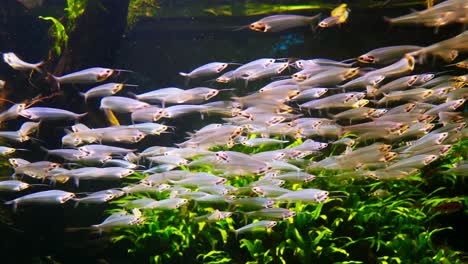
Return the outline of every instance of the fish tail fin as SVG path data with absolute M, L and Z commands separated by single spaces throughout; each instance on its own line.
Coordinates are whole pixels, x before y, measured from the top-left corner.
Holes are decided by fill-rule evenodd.
M 383 16 L 384 21 L 390 23 L 391 25 L 394 21 L 395 20 L 386 16 Z
M 17 204 L 18 204 L 16 200 L 13 200 L 5 202 L 6 205 L 8 205 L 12 204 L 12 209 L 15 214 L 17 211 L 17 206 L 18 208 Z
M 81 114 L 77 114 L 77 120 L 78 120 L 84 117 L 89 113 L 87 112 Z
M 179 76 L 180 75 L 184 77 L 188 77 L 191 75 L 189 73 L 179 72 Z
M 138 95 L 132 92 L 127 92 L 127 93 L 131 98 L 138 99 Z
M 58 92 L 59 91 L 61 90 L 60 83 L 59 79 L 55 76 L 49 73 L 47 73 L 46 81 L 50 82 L 51 84 L 54 83 L 56 88 L 57 88 Z

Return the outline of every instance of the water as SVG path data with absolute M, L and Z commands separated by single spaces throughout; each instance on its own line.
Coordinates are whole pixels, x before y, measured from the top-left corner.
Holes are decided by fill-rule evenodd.
M 352 11 L 348 22 L 342 26 L 313 31 L 307 28 L 290 29 L 284 32 L 264 34 L 247 30 L 232 30 L 258 20 L 266 15 L 245 16 L 242 6 L 248 3 L 258 4 L 263 1 L 220 1 L 216 3 L 192 1 L 162 1 L 155 17 L 141 18 L 124 33 L 112 51 L 102 56 L 91 49 L 87 55 L 103 59 L 82 59 L 78 68 L 97 66 L 133 70 L 133 74 L 123 74 L 115 79 L 140 85 L 137 91 L 141 93 L 163 87 L 187 87 L 184 80 L 177 72 L 186 72 L 200 65 L 213 61 L 243 63 L 262 57 L 287 58 L 326 58 L 340 60 L 352 58 L 378 47 L 408 44 L 426 46 L 453 36 L 462 31 L 460 24 L 442 27 L 436 35 L 433 29 L 420 27 L 391 27 L 383 20 L 382 16 L 395 17 L 409 12 L 407 7 L 368 8 L 362 3 L 351 5 Z M 108 215 L 104 211 L 116 206 L 80 206 L 75 209 L 71 203 L 62 207 L 48 206 L 26 208 L 13 215 L 8 207 L 1 207 L 1 214 L 10 225 L 1 224 L 0 252 L 7 263 L 133 263 L 134 257 L 127 253 L 127 244 L 109 244 L 109 237 L 81 232 L 63 232 L 66 227 L 90 226 L 98 223 Z M 0 43 L 0 51 L 13 51 L 29 61 L 40 61 L 47 57 L 50 42 L 47 37 L 48 24 L 37 20 L 38 15 L 62 16 L 63 1 L 47 1 L 42 8 L 26 10 L 13 0 L 9 0 L 7 4 L 0 8 L 0 35 L 8 40 Z M 219 117 L 207 117 L 203 120 L 194 114 L 174 120 L 168 120 L 166 124 L 177 127 L 177 132 L 149 138 L 132 146 L 139 149 L 155 144 L 169 146 L 182 141 L 185 135 L 179 131 L 192 131 L 212 122 L 220 121 Z M 91 127 L 103 127 L 105 119 L 97 108 L 99 100 L 93 100 L 85 107 L 76 93 L 77 87 L 65 92 L 65 97 L 53 100 L 53 107 L 66 108 L 80 113 L 86 111 L 90 112 L 87 120 Z M 15 90 L 4 91 L 4 97 L 16 102 L 39 93 L 34 87 L 19 93 L 27 84 L 26 79 L 5 64 L 0 64 L 0 79 L 14 82 Z M 72 123 L 53 122 L 42 125 L 38 138 L 46 142 L 48 148 L 59 148 L 64 127 Z M 89 192 L 119 186 L 116 182 L 102 182 L 83 181 L 78 191 L 70 181 L 62 187 L 79 193 L 82 189 Z M 441 223 L 456 227 L 459 234 L 465 233 L 466 213 L 460 211 L 442 218 Z M 221 93 L 218 99 L 228 99 L 232 96 L 249 94 L 257 90 L 266 82 L 258 81 L 247 86 L 236 85 L 236 90 Z M 213 16 L 202 10 L 226 5 L 233 5 L 232 16 Z M 28 160 L 42 160 L 37 143 L 27 143 L 23 147 L 33 150 L 21 156 Z M 454 249 L 466 251 L 466 247 L 455 234 L 450 233 L 438 240 L 449 240 Z M 189 86 L 227 87 L 205 80 L 194 80 Z M 319 13 L 328 14 L 330 9 L 318 9 L 293 13 L 309 15 Z M 16 129 L 21 122 L 16 120 L 6 123 L 4 129 Z M 454 186 L 458 195 L 466 195 L 466 186 Z M 244 251 L 237 261 L 251 260 L 250 255 Z M 446 70 L 443 66 L 434 62 L 428 69 Z M 6 201 L 18 196 L 1 194 L 1 199 Z M 127 115 L 118 116 L 124 124 L 130 123 Z M 37 186 L 33 191 L 46 190 L 49 187 Z M 284 1 L 268 1 L 272 4 L 285 4 Z M 10 175 L 11 169 L 5 168 L 4 175 Z M 369 257 L 368 261 L 376 261 L 375 257 Z M 138 261 L 149 261 L 139 256 Z M 230 241 L 227 247 L 237 245 Z M 305 4 L 300 1 L 288 1 L 294 3 Z M 364 252 L 359 259 L 366 259 Z M 422 72 L 425 68 L 417 68 Z

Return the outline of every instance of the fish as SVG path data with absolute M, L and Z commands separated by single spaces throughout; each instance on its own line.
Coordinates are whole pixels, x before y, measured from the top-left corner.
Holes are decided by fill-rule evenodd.
M 26 108 L 26 104 L 20 103 L 22 104 L 15 104 L 13 105 L 5 111 L 1 113 L 0 114 L 0 123 L 2 123 L 6 121 L 14 119 L 18 117 L 20 112 Z
M 53 79 L 57 83 L 59 87 L 64 84 L 91 84 L 105 81 L 116 72 L 124 71 L 126 70 L 116 70 L 107 68 L 97 67 L 93 67 L 64 75 L 60 76 L 49 75 L 49 77 Z
M 129 215 L 128 216 L 126 212 L 117 212 L 113 214 L 108 217 L 101 223 L 96 225 L 92 225 L 91 228 L 99 231 L 99 233 L 106 232 L 110 231 L 116 228 L 126 227 L 129 226 L 141 224 L 144 220 L 140 211 L 134 208 L 133 212 L 134 213 Z
M 190 72 L 189 73 L 179 72 L 179 76 L 180 75 L 188 79 L 211 76 L 219 73 L 223 71 L 230 64 L 223 62 L 213 62 L 206 64 L 196 68 Z
M 10 201 L 5 202 L 5 204 L 13 204 L 13 210 L 16 211 L 19 205 L 36 204 L 64 204 L 69 200 L 75 197 L 76 194 L 60 190 L 50 190 L 48 191 L 43 191 L 30 194 L 20 197 Z
M 26 189 L 30 187 L 31 186 L 27 183 L 16 180 L 8 180 L 6 181 L 0 181 L 0 192 L 18 192 Z
M 137 85 L 126 84 L 120 83 L 105 83 L 107 84 L 100 85 L 90 89 L 83 93 L 79 93 L 83 96 L 86 102 L 89 98 L 103 97 L 110 96 L 115 94 L 122 90 L 125 86 L 132 87 L 137 87 Z
M 277 223 L 276 221 L 262 220 L 244 226 L 234 231 L 237 238 L 240 234 L 242 234 L 252 232 L 265 231 L 273 227 L 278 224 Z
M 275 198 L 276 201 L 285 202 L 309 202 L 322 203 L 328 199 L 328 196 L 329 192 L 318 189 L 302 189 L 304 190 L 292 191 L 287 193 L 279 196 Z
M 257 211 L 247 212 L 244 214 L 248 216 L 248 217 L 252 217 L 269 220 L 275 221 L 279 221 L 288 219 L 294 217 L 297 213 L 288 209 L 282 208 L 265 208 Z
M 80 114 L 74 113 L 66 110 L 54 108 L 44 107 L 29 107 L 31 108 L 22 109 L 19 113 L 19 115 L 31 120 L 36 121 L 40 121 L 67 120 L 77 120 L 82 118 L 87 115 L 87 112 Z
M 421 46 L 409 45 L 399 45 L 397 46 L 391 46 L 379 48 L 370 51 L 358 57 L 357 60 L 362 63 L 377 64 L 390 64 L 396 62 L 401 59 L 404 55 L 421 49 Z
M 23 71 L 37 71 L 41 73 L 45 73 L 44 72 L 41 68 L 41 67 L 44 63 L 43 61 L 36 63 L 29 63 L 22 60 L 14 53 L 10 52 L 6 53 L 3 53 L 3 58 L 4 62 L 8 64 L 11 67 L 16 70 Z
M 139 109 L 146 108 L 150 107 L 151 105 L 150 104 L 133 99 L 125 97 L 117 96 L 106 96 L 101 99 L 100 105 L 100 109 L 109 109 L 113 111 L 113 112 L 122 113 L 131 113 Z
M 254 22 L 249 25 L 249 29 L 260 32 L 278 32 L 292 28 L 306 26 L 317 20 L 320 16 L 320 14 L 315 15 L 310 17 L 297 15 L 284 14 L 280 15 L 274 15 L 266 17 Z

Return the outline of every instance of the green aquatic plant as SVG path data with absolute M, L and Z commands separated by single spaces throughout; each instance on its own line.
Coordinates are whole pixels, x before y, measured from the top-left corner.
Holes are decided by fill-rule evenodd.
M 76 20 L 84 13 L 88 0 L 67 0 L 67 7 L 64 9 L 66 14 L 64 18 L 60 19 L 55 18 L 50 16 L 45 17 L 43 16 L 39 16 L 40 19 L 53 22 L 53 24 L 49 31 L 49 35 L 53 40 L 53 50 L 56 56 L 60 56 L 63 50 L 67 47 L 69 38 L 69 33 L 75 29 L 76 25 Z M 61 21 L 61 20 L 66 20 L 66 26 Z
M 64 10 L 66 11 L 67 23 L 67 29 L 69 32 L 74 30 L 76 26 L 76 22 L 77 18 L 81 16 L 85 11 L 88 1 L 89 0 L 67 0 L 67 6 Z
M 131 0 L 129 4 L 128 10 L 127 21 L 127 26 L 131 29 L 138 21 L 141 17 L 154 17 L 158 14 L 160 6 L 159 5 L 159 0 Z
M 443 172 L 453 164 L 467 158 L 468 140 L 462 140 L 454 144 L 452 151 L 435 163 L 425 168 L 419 173 L 408 178 L 380 181 L 370 178 L 360 178 L 340 177 L 341 171 L 322 170 L 314 181 L 300 184 L 287 183 L 285 187 L 294 190 L 301 188 L 316 188 L 329 190 L 331 198 L 323 203 L 315 204 L 297 203 L 285 207 L 298 212 L 295 217 L 278 223 L 271 231 L 247 234 L 235 235 L 234 230 L 250 222 L 242 211 L 235 211 L 232 217 L 216 222 L 196 221 L 197 217 L 213 212 L 215 208 L 221 210 L 228 209 L 229 205 L 201 206 L 194 202 L 173 211 L 151 210 L 145 211 L 146 224 L 132 228 L 115 230 L 114 244 L 126 249 L 135 261 L 155 263 L 178 262 L 188 259 L 195 260 L 200 263 L 412 263 L 416 258 L 421 263 L 461 263 L 461 257 L 464 253 L 458 250 L 444 237 L 458 231 L 461 226 L 452 226 L 443 221 L 453 213 L 467 214 L 468 201 L 463 188 L 465 178 Z M 122 204 L 130 200 L 147 197 L 159 200 L 169 197 L 169 191 L 161 193 L 130 195 L 114 202 L 114 204 Z M 229 184 L 236 186 L 245 186 L 258 178 L 253 176 L 229 177 Z M 236 144 L 233 149 L 246 153 L 254 153 L 259 149 Z M 211 172 L 211 168 L 207 166 L 195 170 Z M 302 140 L 297 140 L 288 147 L 300 144 Z M 140 179 L 146 175 L 139 174 L 134 176 Z M 286 147 L 279 145 L 271 149 Z
M 53 17 L 47 17 L 39 16 L 39 18 L 43 20 L 50 21 L 54 24 L 53 25 L 49 30 L 49 35 L 54 41 L 53 45 L 53 49 L 56 55 L 59 56 L 62 52 L 63 49 L 67 46 L 68 42 L 68 38 L 69 38 L 66 30 L 65 27 L 60 21 Z

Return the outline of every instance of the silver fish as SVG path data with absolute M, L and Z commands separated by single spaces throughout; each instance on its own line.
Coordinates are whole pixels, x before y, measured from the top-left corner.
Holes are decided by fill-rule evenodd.
M 58 190 L 51 190 L 47 191 L 43 191 L 26 195 L 4 203 L 13 205 L 13 210 L 17 209 L 18 205 L 31 204 L 62 204 L 75 197 L 74 193 Z
M 35 70 L 40 72 L 44 72 L 43 71 L 40 67 L 42 66 L 44 62 L 32 63 L 30 63 L 20 60 L 17 55 L 11 52 L 7 53 L 3 53 L 3 60 L 14 69 L 23 71 Z
M 277 222 L 275 221 L 262 220 L 244 226 L 240 228 L 235 230 L 236 237 L 241 234 L 251 232 L 265 231 L 269 229 L 270 229 L 276 225 L 277 225 Z
M 220 62 L 213 62 L 201 66 L 195 69 L 188 73 L 180 72 L 179 73 L 180 75 L 191 79 L 191 78 L 195 78 L 209 76 L 217 74 L 223 71 L 228 65 L 228 63 Z
M 249 27 L 252 30 L 262 32 L 277 32 L 285 30 L 296 27 L 300 27 L 305 26 L 310 24 L 319 18 L 320 14 L 311 17 L 296 15 L 274 15 L 263 18 L 257 21 L 250 24 Z
M 78 114 L 74 113 L 66 110 L 54 108 L 42 107 L 32 107 L 21 110 L 19 113 L 19 115 L 32 120 L 37 121 L 37 120 L 42 121 L 47 120 L 45 121 L 52 120 L 76 120 L 84 117 L 88 113 Z
M 101 99 L 100 108 L 101 109 L 109 109 L 115 112 L 122 113 L 130 113 L 135 111 L 136 110 L 149 107 L 151 106 L 147 103 L 143 102 L 133 99 L 125 97 L 115 96 L 108 96 Z

